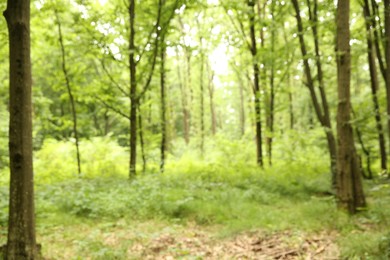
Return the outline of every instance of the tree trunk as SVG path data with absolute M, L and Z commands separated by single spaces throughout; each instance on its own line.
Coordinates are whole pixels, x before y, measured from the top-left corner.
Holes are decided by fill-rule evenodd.
M 267 151 L 268 156 L 268 160 L 270 167 L 272 164 L 272 146 L 273 138 L 274 124 L 275 90 L 274 75 L 275 77 L 275 66 L 274 62 L 275 54 L 274 56 L 275 50 L 275 28 L 272 28 L 271 37 L 271 53 L 272 57 L 271 61 L 270 82 L 269 104 L 269 109 L 267 119 L 268 130 L 267 143 L 268 153 Z M 275 23 L 274 10 L 275 6 L 275 2 L 271 2 L 271 9 L 272 23 Z
M 385 62 L 382 55 L 381 46 L 380 42 L 383 37 L 383 29 L 380 23 L 378 25 L 376 19 L 372 19 L 374 17 L 379 17 L 380 15 L 378 9 L 378 5 L 375 0 L 369 0 L 371 3 L 372 11 L 371 24 L 372 22 L 374 37 L 374 42 L 376 53 L 377 58 L 380 70 L 381 73 L 385 81 L 386 79 L 386 71 Z
M 136 177 L 136 154 L 137 132 L 137 100 L 138 102 L 137 95 L 136 72 L 135 51 L 136 50 L 135 45 L 135 30 L 134 26 L 135 14 L 135 0 L 130 0 L 129 11 L 130 26 L 129 49 L 129 54 L 130 76 L 130 101 L 131 105 L 130 110 L 130 156 L 129 175 L 130 179 Z
M 146 163 L 147 165 L 145 150 L 145 145 L 144 141 L 143 132 L 142 115 L 140 107 L 138 105 L 138 117 L 139 133 L 140 143 L 142 162 L 142 172 L 145 173 L 146 171 Z
M 59 15 L 57 10 L 54 10 L 57 22 L 58 31 L 60 47 L 61 47 L 62 61 L 62 69 L 65 79 L 66 86 L 68 94 L 71 107 L 73 123 L 73 132 L 75 139 L 76 152 L 76 156 L 78 171 L 79 177 L 81 174 L 81 161 L 80 157 L 79 140 L 77 128 L 77 115 L 75 102 L 70 83 L 70 80 L 68 70 L 66 64 L 66 54 L 64 45 L 60 19 L 59 20 Z
M 165 55 L 166 47 L 164 41 L 164 37 L 162 37 L 161 41 L 162 41 L 160 57 L 161 66 L 160 69 L 160 91 L 161 97 L 160 95 L 161 101 L 161 143 L 160 150 L 161 154 L 160 161 L 160 172 L 163 173 L 164 171 L 165 162 L 166 142 L 166 106 L 165 85 Z
M 254 0 L 248 0 L 248 5 L 250 9 L 250 28 L 251 48 L 250 48 L 252 56 L 253 62 L 253 67 L 254 85 L 253 89 L 254 93 L 255 120 L 256 130 L 256 137 L 257 159 L 257 164 L 261 167 L 263 167 L 262 140 L 262 135 L 261 112 L 260 88 L 259 79 L 259 73 L 260 75 L 259 65 L 257 59 L 257 48 L 255 32 L 255 19 L 254 15 L 255 9 L 254 11 L 255 4 Z
M 200 128 L 201 142 L 200 146 L 201 154 L 202 159 L 204 155 L 204 137 L 205 139 L 204 132 L 204 107 L 204 82 L 203 78 L 204 72 L 204 55 L 202 52 L 201 56 L 200 67 L 200 111 Z M 201 38 L 201 43 L 202 41 L 202 36 Z
M 181 65 L 180 67 L 181 62 L 179 58 L 179 52 L 177 48 L 176 49 L 176 54 L 178 61 L 177 71 L 178 75 L 179 84 L 181 95 L 182 110 L 183 116 L 183 124 L 184 138 L 187 145 L 188 145 L 190 140 L 189 129 L 190 131 L 189 122 L 189 114 L 187 98 L 185 84 L 183 83 L 181 71 Z
M 300 14 L 300 8 L 297 0 L 292 0 L 293 5 L 296 12 L 296 16 L 298 29 L 298 34 L 304 66 L 304 70 L 307 80 L 306 84 L 309 90 L 315 113 L 321 125 L 325 131 L 328 147 L 330 159 L 331 179 L 333 189 L 336 187 L 336 176 L 337 172 L 336 155 L 336 143 L 331 124 L 330 118 L 330 114 L 326 97 L 323 80 L 322 72 L 318 39 L 318 35 L 316 27 L 317 19 L 317 11 L 316 0 L 315 2 L 314 15 L 311 11 L 309 1 L 308 3 L 310 20 L 313 22 L 312 30 L 313 32 L 317 67 L 319 87 L 320 97 L 320 101 L 317 95 L 309 63 L 304 36 L 304 30 L 302 20 Z
M 217 127 L 216 124 L 216 117 L 214 99 L 214 81 L 213 83 L 214 77 L 214 73 L 215 72 L 211 71 L 209 63 L 207 63 L 208 77 L 208 83 L 209 101 L 210 105 L 211 121 L 211 130 L 213 136 L 214 134 L 215 136 Z
M 295 119 L 294 118 L 294 107 L 293 100 L 294 100 L 293 96 L 293 92 L 291 80 L 291 75 L 290 70 L 287 70 L 287 74 L 286 76 L 287 80 L 288 92 L 288 98 L 289 116 L 289 124 L 290 130 L 293 130 L 294 128 Z M 288 46 L 288 36 L 285 29 L 283 27 L 283 36 L 285 45 Z M 289 55 L 289 51 L 288 49 L 286 55 Z
M 191 122 L 192 124 L 191 115 L 191 110 L 193 99 L 192 81 L 191 68 L 191 62 L 192 52 L 190 47 L 184 45 L 185 67 L 185 72 L 182 91 L 182 97 L 183 101 L 182 102 L 184 106 L 183 110 L 185 137 L 186 144 L 188 145 L 190 141 L 191 131 Z M 182 20 L 179 15 L 179 24 L 183 32 L 184 30 L 184 25 Z M 184 35 L 181 36 L 184 37 Z
M 371 179 L 373 178 L 373 174 L 371 168 L 371 161 L 370 152 L 369 148 L 365 146 L 363 139 L 362 134 L 359 128 L 356 125 L 355 130 L 357 138 L 362 150 L 366 157 L 366 166 L 368 174 L 367 176 L 365 173 L 363 167 L 361 167 L 362 169 L 362 173 L 363 177 L 367 179 Z M 355 115 L 353 108 L 351 108 L 352 114 L 352 115 L 356 116 Z M 362 166 L 362 162 L 360 158 L 360 162 Z
M 34 208 L 33 160 L 32 159 L 32 99 L 31 95 L 32 83 L 30 49 L 30 0 L 8 0 L 7 4 L 7 8 L 4 13 L 7 23 L 9 35 L 10 79 L 10 93 L 9 108 L 10 114 L 9 133 L 10 181 L 9 217 L 8 226 L 8 237 L 7 244 L 4 249 L 4 258 L 10 260 L 39 259 L 40 255 L 39 248 L 36 243 Z
M 351 106 L 350 99 L 351 60 L 350 53 L 350 37 L 349 22 L 350 0 L 338 1 L 337 8 L 337 43 L 336 47 L 337 65 L 338 93 L 337 126 L 338 139 L 337 174 L 337 185 L 336 187 L 338 207 L 346 210 L 352 214 L 357 212 L 361 208 L 366 206 L 361 180 L 361 172 L 359 160 L 355 150 L 353 133 L 350 121 Z
M 241 137 L 244 136 L 245 132 L 245 124 L 246 120 L 245 113 L 245 109 L 244 90 L 244 84 L 240 76 L 238 75 L 237 75 L 239 78 L 239 88 L 240 104 L 239 115 L 240 123 L 240 127 Z
M 378 133 L 378 137 L 379 147 L 381 162 L 381 167 L 382 171 L 387 171 L 387 161 L 385 143 L 385 138 L 383 132 L 383 128 L 381 120 L 379 103 L 377 94 L 379 85 L 378 81 L 377 70 L 375 60 L 375 51 L 372 38 L 372 23 L 370 22 L 371 18 L 370 9 L 369 5 L 368 0 L 364 0 L 364 6 L 363 8 L 366 26 L 367 38 L 367 49 L 369 68 L 371 83 L 371 89 L 374 108 L 376 125 Z
M 388 132 L 389 140 L 390 140 L 390 0 L 384 0 L 385 25 L 385 51 L 386 63 L 385 78 L 386 84 L 387 104 L 387 116 Z M 390 141 L 389 141 L 389 145 L 390 145 Z M 390 148 L 389 146 L 389 150 L 390 152 Z
M 289 86 L 288 92 L 289 110 L 289 115 L 290 129 L 293 130 L 294 128 L 294 115 L 293 96 L 293 92 L 291 82 L 291 77 L 289 73 L 287 76 L 288 87 Z

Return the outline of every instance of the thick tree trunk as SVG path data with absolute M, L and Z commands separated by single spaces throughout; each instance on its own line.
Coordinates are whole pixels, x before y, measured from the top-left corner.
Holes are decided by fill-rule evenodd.
M 350 39 L 349 20 L 350 4 L 349 0 L 338 1 L 337 10 L 337 43 L 336 47 L 337 61 L 338 95 L 337 124 L 338 141 L 337 174 L 337 185 L 336 187 L 338 207 L 346 210 L 352 214 L 357 212 L 361 208 L 366 206 L 361 180 L 361 172 L 359 160 L 355 150 L 353 133 L 350 121 L 351 106 L 350 99 L 350 80 L 351 76 Z
M 380 151 L 381 165 L 382 171 L 387 171 L 387 162 L 385 140 L 382 123 L 381 120 L 379 103 L 377 94 L 379 86 L 377 72 L 375 54 L 375 49 L 372 38 L 372 23 L 370 22 L 371 18 L 370 10 L 368 0 L 365 0 L 363 10 L 366 24 L 367 40 L 367 49 L 369 68 L 371 83 L 371 89 L 374 108 L 376 125 L 378 133 L 379 151 Z
M 130 0 L 129 11 L 130 26 L 129 49 L 129 54 L 130 76 L 130 104 L 131 102 L 130 111 L 130 154 L 129 177 L 133 179 L 136 175 L 136 155 L 137 133 L 137 107 L 138 105 L 136 76 L 135 47 L 135 30 L 134 26 L 135 16 L 135 0 Z
M 256 134 L 257 164 L 263 168 L 262 140 L 262 134 L 261 111 L 260 89 L 259 76 L 260 73 L 259 66 L 257 59 L 257 48 L 255 30 L 255 22 L 254 11 L 255 4 L 254 0 L 248 0 L 248 5 L 250 9 L 250 28 L 251 48 L 250 48 L 252 56 L 253 62 L 253 67 L 254 85 L 253 89 L 254 93 L 255 120 Z
M 73 123 L 73 132 L 75 139 L 76 157 L 78 169 L 78 173 L 80 177 L 81 174 L 81 158 L 79 146 L 79 140 L 77 128 L 77 115 L 75 102 L 71 86 L 70 81 L 68 70 L 66 64 L 66 54 L 64 45 L 60 19 L 59 18 L 58 12 L 59 11 L 55 10 L 55 14 L 57 22 L 58 33 L 59 37 L 59 41 L 61 49 L 62 59 L 62 69 L 64 76 L 67 90 L 71 107 Z
M 6 260 L 40 259 L 39 249 L 36 243 L 34 207 L 33 161 L 32 158 L 32 99 L 31 94 L 32 84 L 30 50 L 30 0 L 8 0 L 7 4 L 7 8 L 4 14 L 7 21 L 9 35 L 10 65 L 10 95 L 9 108 L 10 112 L 9 139 L 10 173 L 11 171 L 10 186 L 8 236 L 7 244 L 4 251 Z

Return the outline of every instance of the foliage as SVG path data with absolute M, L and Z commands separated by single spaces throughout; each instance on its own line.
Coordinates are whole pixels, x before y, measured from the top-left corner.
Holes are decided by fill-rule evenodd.
M 51 139 L 47 139 L 40 150 L 35 153 L 36 160 L 34 161 L 35 167 L 35 178 L 38 183 L 48 183 L 62 181 L 79 177 L 86 178 L 110 176 L 126 176 L 126 162 L 127 158 L 125 149 L 118 145 L 108 137 L 104 138 L 96 137 L 89 140 L 82 140 L 81 145 L 82 163 L 84 171 L 81 176 L 77 176 L 76 154 L 73 141 L 65 142 L 58 141 Z
M 129 31 L 127 1 L 37 1 L 31 7 L 34 120 L 34 169 L 39 233 L 50 241 L 62 241 L 61 233 L 74 239 L 74 246 L 83 258 L 104 259 L 124 259 L 132 242 L 124 242 L 116 248 L 108 247 L 99 229 L 115 227 L 122 230 L 127 223 L 151 223 L 171 226 L 192 223 L 203 228 L 218 227 L 218 237 L 256 229 L 272 232 L 291 230 L 302 232 L 336 231 L 342 257 L 346 259 L 386 259 L 389 255 L 390 239 L 389 230 L 390 202 L 388 181 L 381 179 L 376 125 L 370 90 L 364 22 L 360 4 L 353 1 L 351 27 L 353 106 L 355 113 L 351 124 L 363 133 L 362 140 L 369 151 L 376 180 L 365 183 L 369 196 L 369 209 L 351 218 L 336 210 L 330 187 L 330 171 L 325 134 L 315 117 L 304 76 L 293 9 L 289 1 L 257 1 L 255 22 L 258 50 L 256 58 L 260 66 L 261 90 L 260 94 L 264 149 L 272 136 L 272 166 L 267 163 L 268 151 L 264 154 L 265 170 L 255 165 L 255 134 L 252 77 L 251 73 L 253 62 L 248 46 L 249 26 L 248 6 L 241 1 L 179 1 L 175 11 L 175 0 L 163 1 L 162 24 L 171 12 L 175 13 L 163 43 L 156 35 L 157 0 L 136 1 L 136 36 L 137 84 L 139 92 L 151 74 L 150 88 L 139 101 L 140 121 L 143 127 L 138 134 L 143 134 L 143 147 L 137 146 L 139 177 L 128 182 L 129 108 Z M 7 218 L 9 173 L 8 160 L 8 72 L 7 39 L 5 19 L 0 19 L 0 32 L 0 95 L 0 244 L 4 242 Z M 318 36 L 325 87 L 332 119 L 337 106 L 335 55 L 334 51 L 335 7 L 333 1 L 318 1 Z M 80 136 L 82 174 L 78 176 L 69 102 L 61 69 L 61 52 L 54 17 L 57 9 L 62 24 L 70 82 L 74 91 Z M 160 174 L 161 119 L 159 59 L 153 73 L 151 63 L 156 46 L 166 45 L 167 155 L 164 174 Z M 311 68 L 316 71 L 308 1 L 300 1 L 306 43 Z M 386 92 L 381 86 L 378 95 L 382 119 L 386 118 Z M 189 122 L 189 143 L 185 139 L 185 111 Z M 271 81 L 275 92 L 275 108 L 270 107 Z M 141 153 L 146 159 L 146 171 L 141 173 Z M 216 133 L 212 132 L 213 105 L 215 114 Z M 270 129 L 269 122 L 272 111 L 274 118 L 274 129 Z M 385 82 L 378 72 L 379 85 Z M 75 234 L 83 227 L 86 234 Z M 0 9 L 5 10 L 5 2 L 0 2 Z M 383 18 L 378 16 L 378 23 L 383 26 Z M 362 154 L 361 144 L 357 144 L 358 152 Z M 199 150 L 204 140 L 204 152 Z M 203 112 L 200 103 L 202 98 L 204 102 Z

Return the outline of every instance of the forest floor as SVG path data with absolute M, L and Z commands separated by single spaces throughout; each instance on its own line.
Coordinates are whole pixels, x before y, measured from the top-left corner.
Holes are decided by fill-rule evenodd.
M 295 170 L 280 168 L 272 172 L 259 173 L 250 169 L 246 172 L 221 170 L 208 172 L 203 169 L 184 174 L 146 175 L 130 182 L 123 176 L 104 177 L 41 182 L 36 185 L 37 242 L 41 244 L 44 257 L 48 260 L 62 259 L 66 260 L 155 259 L 305 259 L 348 259 L 383 260 L 390 258 L 390 181 L 385 179 L 364 182 L 369 207 L 354 216 L 350 216 L 336 209 L 334 197 L 329 193 L 328 173 L 304 167 Z M 8 209 L 7 200 L 0 199 L 0 246 L 6 242 L 6 222 Z M 0 183 L 0 198 L 8 197 L 7 181 Z
M 273 233 L 258 231 L 244 232 L 233 236 L 223 237 L 218 235 L 217 227 L 203 227 L 192 223 L 185 225 L 168 225 L 164 223 L 150 222 L 128 223 L 124 220 L 120 220 L 108 227 L 106 222 L 93 226 L 86 223 L 65 228 L 56 227 L 45 229 L 39 237 L 39 242 L 45 246 L 45 259 L 162 259 L 272 259 L 339 259 L 339 252 L 336 240 L 338 235 L 334 232 L 324 232 L 311 234 L 293 231 L 273 232 Z M 93 255 L 87 256 L 88 252 Z

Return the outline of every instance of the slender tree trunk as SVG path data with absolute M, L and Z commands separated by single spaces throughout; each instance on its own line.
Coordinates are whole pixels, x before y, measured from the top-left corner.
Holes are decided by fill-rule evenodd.
M 7 8 L 4 13 L 7 23 L 9 35 L 10 85 L 9 92 L 10 96 L 9 103 L 10 118 L 9 127 L 9 144 L 10 170 L 11 174 L 10 179 L 9 214 L 8 227 L 8 238 L 7 243 L 3 248 L 4 258 L 10 260 L 21 260 L 40 259 L 40 250 L 36 243 L 34 208 L 34 194 L 33 171 L 32 148 L 32 99 L 31 95 L 32 83 L 30 49 L 30 0 L 7 0 Z
M 384 4 L 385 24 L 385 53 L 386 61 L 385 80 L 386 84 L 387 104 L 387 114 L 388 134 L 389 140 L 390 140 L 390 5 L 390 0 L 384 0 Z M 389 147 L 389 151 L 390 151 L 390 147 Z M 389 142 L 390 146 L 390 141 Z
M 274 122 L 274 118 L 275 96 L 275 86 L 274 82 L 275 66 L 274 62 L 275 44 L 275 29 L 277 28 L 272 28 L 271 37 L 271 54 L 273 58 L 271 60 L 270 82 L 269 105 L 269 109 L 267 119 L 268 130 L 267 143 L 268 153 L 267 151 L 268 156 L 268 160 L 270 167 L 272 164 L 272 144 L 273 140 Z M 274 10 L 275 6 L 275 2 L 271 2 L 271 13 L 273 25 L 275 23 Z
M 337 125 L 338 140 L 337 175 L 337 185 L 336 187 L 338 207 L 346 210 L 352 214 L 357 212 L 361 208 L 366 206 L 361 180 L 361 170 L 359 160 L 355 150 L 353 133 L 350 121 L 351 106 L 350 99 L 351 60 L 350 53 L 350 35 L 349 24 L 350 0 L 338 1 L 337 8 L 337 46 L 336 44 L 337 62 L 338 94 Z
M 200 66 L 200 126 L 201 142 L 200 146 L 201 154 L 202 159 L 204 155 L 204 137 L 205 139 L 204 132 L 204 107 L 204 82 L 203 78 L 204 74 L 204 55 L 202 52 L 201 57 Z
M 185 62 L 186 62 L 185 66 L 185 70 L 184 81 L 182 92 L 183 104 L 185 103 L 186 104 L 185 109 L 183 109 L 184 124 L 185 136 L 185 140 L 187 145 L 188 145 L 190 141 L 191 129 L 192 125 L 191 124 L 193 123 L 191 119 L 191 111 L 193 100 L 192 80 L 191 69 L 191 62 L 192 52 L 190 48 L 191 47 L 185 46 L 184 49 Z M 184 25 L 182 20 L 179 16 L 179 21 L 182 31 L 184 31 Z
M 293 92 L 291 82 L 291 77 L 289 73 L 287 76 L 287 80 L 289 88 L 288 92 L 289 110 L 289 115 L 290 129 L 293 130 L 294 128 L 294 115 L 293 96 Z
M 108 109 L 106 109 L 103 116 L 104 118 L 104 136 L 107 136 L 110 131 L 110 123 L 109 121 L 110 117 L 109 119 Z
M 355 130 L 357 138 L 362 150 L 366 157 L 366 164 L 368 175 L 365 174 L 363 167 L 361 167 L 362 169 L 362 173 L 363 177 L 367 179 L 371 179 L 373 178 L 373 174 L 371 168 L 371 160 L 370 151 L 369 149 L 364 143 L 362 134 L 360 130 L 357 126 L 355 126 Z M 351 110 L 354 117 L 355 115 L 353 108 L 351 106 Z M 361 160 L 360 158 L 360 163 L 362 164 Z
M 187 98 L 185 85 L 183 82 L 181 71 L 181 67 L 180 64 L 181 64 L 179 52 L 177 48 L 176 47 L 177 65 L 177 70 L 181 95 L 182 110 L 183 116 L 183 122 L 184 138 L 187 145 L 188 145 L 190 140 L 189 129 L 190 131 L 189 122 L 189 114 Z
M 55 14 L 57 22 L 58 33 L 59 37 L 59 41 L 61 49 L 62 59 L 62 69 L 64 76 L 67 90 L 71 107 L 73 123 L 73 132 L 75 139 L 76 152 L 76 156 L 78 171 L 79 177 L 81 174 L 81 158 L 79 146 L 79 140 L 77 126 L 77 115 L 75 102 L 71 86 L 70 81 L 68 70 L 66 64 L 66 53 L 64 44 L 63 39 L 61 24 L 60 18 L 57 10 L 55 10 Z
M 165 162 L 166 142 L 166 109 L 165 78 L 165 55 L 166 47 L 164 41 L 164 37 L 162 37 L 161 41 L 162 41 L 160 57 L 161 66 L 160 67 L 160 82 L 161 114 L 161 143 L 160 150 L 161 154 L 160 161 L 160 172 L 163 173 L 164 171 Z
M 140 144 L 141 148 L 142 166 L 142 172 L 145 173 L 146 171 L 146 167 L 147 161 L 146 162 L 145 144 L 143 134 L 143 130 L 142 117 L 141 110 L 139 106 L 138 107 L 138 116 L 139 132 Z
M 314 24 L 312 28 L 314 39 L 316 58 L 316 63 L 318 75 L 320 97 L 320 101 L 317 95 L 309 63 L 304 36 L 304 31 L 299 5 L 297 0 L 292 0 L 293 5 L 296 12 L 296 16 L 299 35 L 300 46 L 303 59 L 305 76 L 307 80 L 306 84 L 309 90 L 315 113 L 321 125 L 325 131 L 328 147 L 330 159 L 331 179 L 333 188 L 336 188 L 336 176 L 337 172 L 336 155 L 336 143 L 331 124 L 330 118 L 330 114 L 326 97 L 323 80 L 318 39 L 318 35 L 316 27 L 317 17 L 317 9 L 316 5 L 317 1 L 315 1 L 314 15 L 311 11 L 309 1 L 308 3 L 310 19 Z
M 374 108 L 375 114 L 375 118 L 378 135 L 379 148 L 381 160 L 381 167 L 383 171 L 387 171 L 387 161 L 385 143 L 385 138 L 383 133 L 383 129 L 381 120 L 379 103 L 377 94 L 379 86 L 377 73 L 375 53 L 375 49 L 372 38 L 372 24 L 370 21 L 371 17 L 369 4 L 368 0 L 364 0 L 364 5 L 363 9 L 366 23 L 367 41 L 367 50 L 369 67 L 371 83 L 371 89 Z
M 294 115 L 293 96 L 293 91 L 292 87 L 290 70 L 287 70 L 286 81 L 287 81 L 288 91 L 288 97 L 289 115 L 289 126 L 292 131 L 294 128 Z M 285 45 L 288 46 L 288 37 L 285 29 L 283 27 L 283 36 Z M 289 55 L 290 51 L 288 49 L 286 55 Z
M 191 61 L 191 52 L 188 50 L 185 51 L 186 57 L 186 78 L 185 85 L 186 93 L 189 94 L 189 97 L 185 97 L 187 100 L 187 110 L 188 130 L 189 139 L 188 143 L 190 142 L 191 134 L 191 129 L 196 129 L 194 125 L 195 121 L 192 116 L 193 110 L 193 104 L 194 96 L 192 86 L 192 82 Z
M 245 113 L 245 108 L 244 91 L 244 84 L 241 79 L 241 77 L 239 77 L 239 88 L 240 106 L 239 112 L 240 126 L 241 136 L 244 136 L 245 132 L 245 124 L 246 120 Z
M 214 77 L 214 73 L 215 72 L 211 71 L 209 63 L 207 63 L 208 77 L 209 77 L 208 82 L 209 101 L 210 105 L 211 119 L 211 131 L 213 136 L 214 134 L 215 136 L 217 127 L 216 126 L 216 117 L 214 99 L 214 81 L 213 83 Z
M 135 53 L 136 48 L 135 47 L 135 30 L 134 26 L 135 18 L 135 0 L 130 0 L 129 11 L 130 26 L 129 49 L 129 54 L 130 76 L 130 104 L 131 102 L 130 111 L 130 154 L 129 177 L 133 179 L 136 175 L 136 155 L 137 133 L 137 105 L 138 107 L 137 100 L 138 102 L 137 95 L 136 70 Z
M 373 27 L 373 33 L 374 39 L 373 39 L 375 47 L 376 52 L 376 56 L 379 64 L 379 69 L 385 81 L 386 79 L 386 73 L 385 62 L 382 55 L 381 46 L 380 42 L 383 37 L 383 32 L 382 34 L 383 29 L 379 21 L 378 25 L 376 19 L 372 19 L 372 18 L 380 16 L 378 10 L 378 5 L 375 0 L 368 0 L 371 4 L 372 12 L 371 22 Z
M 255 16 L 254 18 L 255 9 L 254 11 L 255 4 L 254 0 L 248 0 L 248 5 L 250 9 L 250 24 L 251 52 L 253 61 L 253 65 L 254 87 L 253 86 L 254 94 L 255 119 L 256 123 L 256 137 L 257 159 L 257 164 L 261 167 L 263 167 L 262 138 L 261 110 L 260 90 L 259 75 L 260 74 L 259 65 L 257 59 L 257 48 L 255 30 Z

